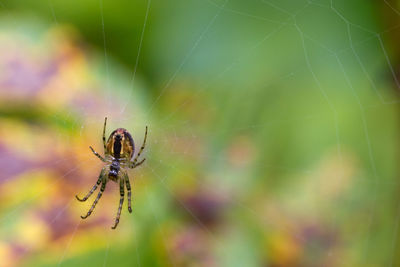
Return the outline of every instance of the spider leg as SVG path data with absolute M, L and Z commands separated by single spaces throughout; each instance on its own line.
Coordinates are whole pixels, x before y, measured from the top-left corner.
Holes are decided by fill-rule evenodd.
M 90 146 L 89 147 L 95 155 L 96 156 L 102 161 L 105 162 L 107 161 L 98 153 Z
M 100 184 L 102 180 L 103 176 L 105 172 L 105 169 L 103 168 L 96 183 L 87 195 L 82 199 L 77 196 L 77 195 L 74 197 L 78 198 L 76 199 L 82 202 L 86 201 L 92 194 L 97 188 Z
M 146 126 L 145 134 L 143 143 L 137 155 L 131 163 L 129 167 L 132 168 L 134 168 L 142 163 L 144 162 L 142 162 L 138 164 L 136 164 L 136 163 L 142 152 L 145 147 L 147 138 L 148 127 Z
M 105 176 L 103 176 L 102 183 L 100 190 L 100 191 L 97 196 L 86 216 L 81 216 L 82 219 L 86 219 L 89 215 L 90 216 L 94 209 L 97 203 L 101 197 L 105 189 L 107 181 L 106 182 Z
M 139 166 L 143 163 L 145 163 L 143 162 L 147 159 L 144 158 L 144 159 L 134 165 L 133 168 L 135 168 Z
M 125 173 L 124 176 L 127 190 L 128 196 L 128 210 L 131 214 L 132 211 L 131 204 L 131 187 L 127 173 Z
M 117 226 L 119 222 L 121 213 L 122 207 L 124 200 L 124 181 L 125 179 L 121 177 L 120 180 L 120 201 L 118 210 L 116 220 L 115 218 L 115 223 L 112 229 L 116 229 Z
M 106 127 L 107 117 L 105 117 L 104 125 L 103 130 L 103 136 L 102 136 L 104 148 L 104 154 L 106 151 L 106 144 L 105 133 Z

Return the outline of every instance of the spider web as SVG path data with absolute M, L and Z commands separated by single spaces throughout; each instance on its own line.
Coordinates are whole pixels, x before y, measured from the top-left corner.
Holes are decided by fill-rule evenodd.
M 219 265 L 232 266 L 232 262 L 238 264 L 259 265 L 261 255 L 249 253 L 255 258 L 239 259 L 235 257 L 237 240 L 245 240 L 251 249 L 258 247 L 256 237 L 245 238 L 240 235 L 254 232 L 240 228 L 234 220 L 241 216 L 266 230 L 271 236 L 275 232 L 290 236 L 305 246 L 312 246 L 314 242 L 322 242 L 317 234 L 308 234 L 308 225 L 301 229 L 305 214 L 311 214 L 312 219 L 328 226 L 334 234 L 342 230 L 344 224 L 348 224 L 344 231 L 351 232 L 356 227 L 362 227 L 342 243 L 362 239 L 361 252 L 347 262 L 339 261 L 341 252 L 328 245 L 325 252 L 332 258 L 332 266 L 344 266 L 349 263 L 360 264 L 370 261 L 395 267 L 400 209 L 393 204 L 394 196 L 390 187 L 397 184 L 381 159 L 384 150 L 378 147 L 389 145 L 374 127 L 384 125 L 376 123 L 376 114 L 393 114 L 399 99 L 388 92 L 393 83 L 399 89 L 399 83 L 385 44 L 384 35 L 397 30 L 400 25 L 392 25 L 385 29 L 378 29 L 355 16 L 356 7 L 346 6 L 343 1 L 253 1 L 249 7 L 241 10 L 239 1 L 191 1 L 180 10 L 169 6 L 169 11 L 186 14 L 195 13 L 198 6 L 207 11 L 204 18 L 192 18 L 199 24 L 178 26 L 179 18 L 172 22 L 165 47 L 181 44 L 182 48 L 178 54 L 164 56 L 162 49 L 158 54 L 163 68 L 168 69 L 155 96 L 140 106 L 140 113 L 134 113 L 130 107 L 137 105 L 144 82 L 139 82 L 142 58 L 155 27 L 148 24 L 149 19 L 160 14 L 155 11 L 158 3 L 147 0 L 137 50 L 137 57 L 130 75 L 129 89 L 123 100 L 117 104 L 112 80 L 117 71 L 107 44 L 113 41 L 107 35 L 107 9 L 103 9 L 105 0 L 99 0 L 99 27 L 103 41 L 103 68 L 106 82 L 103 96 L 106 107 L 104 114 L 86 124 L 75 121 L 82 134 L 95 127 L 100 138 L 104 115 L 108 117 L 107 135 L 116 127 L 131 128 L 137 147 L 142 143 L 145 125 L 149 126 L 148 142 L 143 155 L 147 160 L 143 166 L 130 172 L 133 190 L 133 214 L 126 213 L 125 203 L 117 233 L 108 229 L 101 234 L 106 236 L 100 259 L 90 264 L 110 266 L 119 255 L 119 245 L 127 242 L 134 245 L 134 265 L 146 266 L 140 242 L 147 234 L 139 232 L 140 219 L 151 220 L 166 256 L 165 261 L 174 266 L 182 264 L 171 244 L 173 226 L 168 225 L 168 217 L 165 213 L 172 210 L 163 200 L 174 206 L 173 212 L 192 229 L 202 234 L 194 236 L 213 246 Z M 355 194 L 344 193 L 340 208 L 330 203 L 331 196 L 319 196 L 318 189 L 329 189 L 332 185 L 316 168 L 322 157 L 330 157 L 339 169 L 331 177 L 343 180 L 351 152 L 362 162 L 350 185 L 357 189 Z M 58 266 L 72 265 L 70 252 L 79 250 L 84 230 L 82 226 L 99 213 L 115 217 L 119 196 L 116 187 L 110 182 L 93 215 L 83 222 L 77 215 L 71 233 L 61 245 Z M 212 190 L 221 196 L 221 212 L 228 213 L 224 226 L 219 228 L 208 223 L 186 197 L 179 184 L 191 183 L 196 190 Z M 267 147 L 274 151 L 273 138 L 279 138 L 279 132 L 287 130 L 300 133 L 286 136 L 296 150 L 291 157 L 297 158 L 291 161 L 280 155 L 279 160 L 268 159 Z M 236 141 L 242 141 L 258 153 L 260 159 L 248 152 L 253 159 L 245 169 L 235 168 L 227 150 Z M 181 115 L 190 112 L 201 114 L 225 114 L 236 105 L 241 109 L 236 121 L 220 119 L 206 129 L 212 133 L 202 131 L 193 117 Z M 90 206 L 75 202 L 72 195 L 70 199 L 49 223 L 60 222 L 68 209 L 79 210 L 83 215 Z M 382 205 L 390 205 L 394 207 L 384 227 L 392 229 L 380 235 L 374 233 L 383 213 Z M 301 154 L 308 150 L 298 143 L 313 146 L 309 139 L 313 131 L 327 134 L 322 143 L 315 142 L 318 147 L 303 158 Z M 55 181 L 36 194 L 23 202 L 1 220 L 12 220 L 14 213 L 53 188 Z M 87 160 L 64 172 L 66 177 L 83 166 L 96 172 L 100 167 L 88 152 Z M 175 94 L 181 94 L 180 86 L 191 92 L 171 107 L 165 107 Z M 227 95 L 224 103 L 193 104 L 193 99 L 213 98 L 221 100 L 221 95 Z M 351 213 L 357 209 L 364 209 L 363 220 L 351 224 Z M 49 9 L 55 25 L 59 22 L 54 1 L 48 0 Z M 244 36 L 230 41 L 225 25 Z M 385 248 L 374 254 L 373 246 L 381 238 Z M 229 54 L 220 49 L 211 49 L 217 45 L 232 47 L 234 52 Z M 362 140 L 360 149 L 352 147 L 353 135 Z M 192 170 L 184 164 L 191 160 L 203 170 Z M 245 109 L 263 102 L 266 106 L 260 106 L 257 110 L 261 115 Z M 390 74 L 390 82 L 377 76 L 377 72 Z M 84 194 L 91 187 L 82 186 L 76 193 Z M 400 14 L 394 6 L 384 1 L 394 14 Z M 240 234 L 230 239 L 233 229 L 241 229 Z M 317 33 L 310 24 L 322 22 Z M 87 178 L 87 186 L 95 183 L 96 177 Z M 272 194 L 259 204 L 259 195 Z M 272 111 L 268 106 L 277 108 L 281 113 L 265 114 Z M 351 127 L 345 116 L 354 116 Z M 284 180 L 280 183 L 272 180 L 273 175 Z M 261 102 L 251 103 L 258 93 Z M 323 213 L 323 207 L 332 209 L 327 215 Z M 194 84 L 194 88 L 187 89 L 185 83 Z M 95 149 L 101 153 L 101 146 L 99 141 Z M 297 83 L 311 89 L 296 88 Z M 127 233 L 132 237 L 125 241 L 123 235 Z M 262 141 L 265 136 L 271 137 L 272 141 Z M 252 28 L 263 29 L 247 33 Z M 275 191 L 262 187 L 270 185 Z M 328 225 L 324 219 L 333 220 Z M 193 76 L 194 82 L 186 80 Z M 300 208 L 294 205 L 299 200 Z M 88 114 L 83 108 L 81 114 Z

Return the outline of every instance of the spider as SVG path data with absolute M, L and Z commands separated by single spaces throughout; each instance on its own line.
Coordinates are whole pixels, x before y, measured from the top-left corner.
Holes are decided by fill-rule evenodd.
M 86 219 L 93 211 L 97 203 L 101 197 L 109 180 L 120 183 L 120 201 L 115 223 L 112 229 L 116 228 L 119 222 L 125 193 L 124 186 L 125 184 L 128 194 L 128 211 L 132 213 L 131 202 L 131 188 L 128 175 L 125 168 L 135 168 L 141 165 L 146 159 L 137 162 L 145 146 L 147 137 L 147 125 L 143 143 L 136 157 L 131 162 L 135 149 L 134 142 L 130 133 L 125 128 L 118 128 L 111 133 L 106 143 L 105 135 L 107 116 L 104 121 L 103 136 L 102 136 L 105 154 L 104 158 L 90 146 L 89 147 L 95 155 L 102 161 L 107 164 L 102 169 L 96 183 L 86 196 L 81 199 L 76 195 L 77 200 L 83 202 L 87 200 L 101 183 L 100 191 L 88 212 L 85 216 L 81 216 L 82 219 Z

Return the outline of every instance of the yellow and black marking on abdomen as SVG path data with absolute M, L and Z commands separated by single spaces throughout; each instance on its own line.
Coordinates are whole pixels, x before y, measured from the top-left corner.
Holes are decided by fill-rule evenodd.
M 132 157 L 134 153 L 134 142 L 132 137 L 128 131 L 126 129 L 122 128 L 118 128 L 112 132 L 107 142 L 107 147 L 106 145 L 107 152 L 113 156 L 114 158 L 119 159 L 124 158 L 130 160 Z

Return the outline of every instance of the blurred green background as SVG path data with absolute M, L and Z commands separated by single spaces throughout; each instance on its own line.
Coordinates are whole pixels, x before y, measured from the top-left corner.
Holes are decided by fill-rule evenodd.
M 269 266 L 273 267 L 346 266 L 400 266 L 400 203 L 398 185 L 399 133 L 400 1 L 332 0 L 162 0 L 86 0 L 80 1 L 42 0 L 2 0 L 0 7 L 0 266 Z M 102 155 L 102 126 L 106 115 L 108 119 L 107 136 L 117 127 L 127 128 L 139 148 L 143 139 L 145 126 L 149 126 L 148 140 L 144 153 L 146 164 L 129 172 L 133 189 L 133 213 L 129 215 L 125 202 L 118 229 L 110 230 L 119 202 L 118 185 L 109 183 L 93 214 L 85 220 L 80 219 L 94 201 L 95 194 L 85 203 L 77 202 L 74 196 L 86 194 L 96 181 L 103 164 L 87 149 L 90 144 Z

